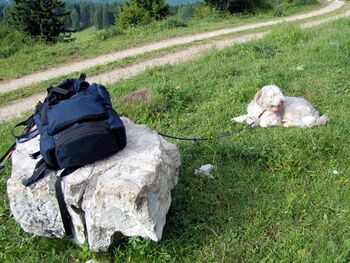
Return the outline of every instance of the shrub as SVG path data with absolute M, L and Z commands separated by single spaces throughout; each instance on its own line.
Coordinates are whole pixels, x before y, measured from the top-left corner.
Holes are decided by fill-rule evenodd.
M 144 24 L 146 24 L 152 21 L 152 19 L 157 20 L 161 20 L 165 18 L 169 13 L 169 7 L 164 0 L 131 0 L 131 2 L 126 2 L 122 4 L 117 14 L 118 18 L 117 19 L 117 25 L 123 28 Z
M 286 3 L 281 3 L 277 4 L 277 5 L 273 7 L 273 11 L 274 15 L 279 17 L 284 16 L 286 15 L 286 11 L 288 7 L 288 4 Z
M 211 16 L 213 10 L 210 6 L 199 4 L 194 7 L 193 16 L 200 19 L 207 18 Z
M 318 2 L 318 0 L 293 0 L 293 2 L 292 3 L 297 6 L 304 5 L 308 5 L 317 4 Z
M 287 9 L 293 6 L 310 5 L 318 3 L 318 0 L 268 0 L 267 4 L 269 8 L 272 8 L 275 16 L 282 16 L 286 15 Z
M 126 28 L 138 25 L 146 24 L 150 22 L 151 21 L 151 17 L 149 13 L 144 9 L 138 6 L 137 4 L 133 3 L 132 4 L 125 2 L 120 8 L 119 13 L 118 11 L 117 25 L 122 28 Z
M 161 20 L 165 18 L 169 13 L 169 7 L 166 3 L 165 0 L 131 0 L 131 3 L 133 3 L 137 5 L 148 12 L 151 17 L 157 20 Z
M 194 13 L 194 9 L 193 5 L 189 5 L 189 4 L 180 7 L 177 13 L 177 17 L 182 20 L 184 21 L 188 21 L 192 18 Z
M 229 12 L 218 9 L 217 8 L 206 5 L 200 4 L 198 4 L 194 6 L 193 17 L 199 19 L 209 19 L 224 18 L 228 18 L 230 17 Z
M 183 20 L 179 18 L 176 16 L 172 16 L 168 18 L 161 22 L 160 23 L 160 28 L 165 29 L 170 29 L 174 28 L 187 27 L 187 23 Z
M 205 3 L 209 6 L 213 7 L 218 10 L 225 11 L 232 13 L 246 11 L 252 11 L 259 8 L 266 6 L 266 0 L 224 0 L 220 1 L 214 0 L 204 0 Z
M 17 30 L 9 26 L 6 26 L 2 24 L 0 24 L 0 58 L 7 58 L 11 56 L 17 52 L 21 49 L 25 47 L 30 46 L 35 43 L 35 40 L 30 36 L 23 32 Z
M 109 27 L 111 28 L 101 30 L 96 32 L 95 34 L 95 38 L 100 41 L 104 41 L 115 36 L 123 34 L 123 30 L 117 27 Z

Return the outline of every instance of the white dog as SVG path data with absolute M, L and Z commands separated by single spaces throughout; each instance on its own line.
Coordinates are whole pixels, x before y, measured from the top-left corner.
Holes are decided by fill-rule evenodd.
M 316 125 L 324 124 L 328 121 L 328 117 L 324 115 L 320 117 L 319 113 L 308 101 L 303 98 L 291 97 L 285 97 L 281 91 L 280 88 L 274 85 L 269 85 L 263 87 L 254 97 L 248 106 L 247 109 L 248 114 L 233 118 L 232 120 L 238 122 L 243 122 L 245 121 L 249 124 L 254 123 L 254 126 L 258 126 L 265 127 L 283 124 L 284 127 L 289 127 L 293 126 L 302 127 L 312 127 Z

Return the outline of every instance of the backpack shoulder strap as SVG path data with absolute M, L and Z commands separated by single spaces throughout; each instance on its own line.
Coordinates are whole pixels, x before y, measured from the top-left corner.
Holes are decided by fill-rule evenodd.
M 57 178 L 57 179 L 55 183 L 55 192 L 59 207 L 62 220 L 66 236 L 69 237 L 73 236 L 71 217 L 68 210 L 64 197 L 62 187 L 62 178 L 72 173 L 80 167 L 75 167 L 73 168 L 67 168 L 63 170 Z
M 44 159 L 42 157 L 37 163 L 34 169 L 34 171 L 31 177 L 27 178 L 22 180 L 22 184 L 25 186 L 29 186 L 37 181 L 43 177 L 45 173 L 49 168 Z

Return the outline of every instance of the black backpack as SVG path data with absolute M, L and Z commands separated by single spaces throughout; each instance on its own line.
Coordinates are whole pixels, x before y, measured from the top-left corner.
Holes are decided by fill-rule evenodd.
M 23 184 L 27 186 L 35 182 L 42 177 L 47 169 L 51 169 L 58 170 L 68 168 L 77 168 L 105 158 L 118 151 L 124 148 L 126 144 L 126 139 L 125 128 L 117 113 L 112 107 L 109 93 L 104 86 L 94 83 L 91 85 L 85 81 L 84 75 L 77 79 L 67 79 L 56 86 L 48 88 L 48 95 L 43 103 L 39 102 L 36 107 L 33 118 L 38 131 L 40 135 L 40 152 L 34 153 L 32 157 L 37 158 L 40 154 L 43 158 L 38 162 L 32 175 L 30 178 L 23 180 Z

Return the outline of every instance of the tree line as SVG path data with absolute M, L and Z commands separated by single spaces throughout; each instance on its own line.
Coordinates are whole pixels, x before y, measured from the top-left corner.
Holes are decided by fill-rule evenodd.
M 6 3 L 0 3 L 0 23 L 4 21 L 5 20 L 10 8 L 10 6 Z
M 65 3 L 65 11 L 70 13 L 69 14 L 65 23 L 65 27 L 71 30 L 76 31 L 80 31 L 92 26 L 95 26 L 98 30 L 102 29 L 106 29 L 115 24 L 116 20 L 116 16 L 121 5 L 122 1 L 110 0 L 69 0 L 61 1 Z M 5 20 L 8 16 L 11 1 L 0 0 L 0 23 Z M 168 0 L 169 4 L 173 6 L 180 5 L 184 3 L 193 3 L 197 0 Z M 153 2 L 151 1 L 142 1 L 145 2 Z
M 77 31 L 80 31 L 89 27 L 94 26 L 99 30 L 104 28 L 108 28 L 115 24 L 115 19 L 118 6 L 118 3 L 103 3 L 83 2 L 72 4 L 70 3 L 66 4 L 66 10 L 70 11 L 70 15 L 67 19 L 66 25 L 67 27 Z
M 63 8 L 64 12 L 63 13 L 67 14 L 65 17 L 65 22 L 64 24 L 65 28 L 71 31 L 80 31 L 92 26 L 94 26 L 98 29 L 109 28 L 110 26 L 115 24 L 115 18 L 117 10 L 118 3 L 98 3 L 82 1 L 81 2 L 71 3 L 65 3 Z M 11 6 L 8 4 L 0 3 L 0 22 L 5 22 L 5 20 L 10 21 L 10 12 Z M 34 8 L 34 5 L 29 6 Z M 31 1 L 34 3 L 37 1 Z

